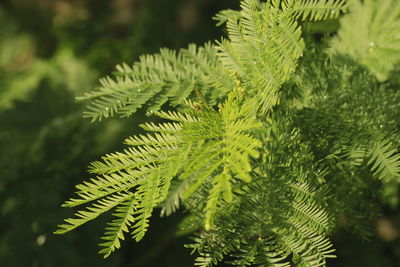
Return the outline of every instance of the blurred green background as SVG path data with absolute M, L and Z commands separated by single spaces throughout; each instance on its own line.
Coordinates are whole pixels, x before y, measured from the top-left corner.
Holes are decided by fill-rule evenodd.
M 190 251 L 184 248 L 185 238 L 174 238 L 174 231 L 181 214 L 166 218 L 153 217 L 149 233 L 139 245 L 129 239 L 123 243 L 123 248 L 105 260 L 97 254 L 99 240 L 108 218 L 101 218 L 71 233 L 61 236 L 51 234 L 63 219 L 71 215 L 72 210 L 60 208 L 61 203 L 73 194 L 74 186 L 88 176 L 86 171 L 88 163 L 106 153 L 121 149 L 123 139 L 139 131 L 137 125 L 147 119 L 141 111 L 129 119 L 111 119 L 101 122 L 92 123 L 81 117 L 84 104 L 75 102 L 75 97 L 96 87 L 98 78 L 112 72 L 116 64 L 121 62 L 132 63 L 140 54 L 157 52 L 160 47 L 178 48 L 186 47 L 188 43 L 200 43 L 217 38 L 223 33 L 221 28 L 215 27 L 211 18 L 218 10 L 238 7 L 238 0 L 1 0 L 0 8 L 0 266 L 11 267 L 52 267 L 111 266 L 129 267 L 154 266 L 166 267 L 193 266 Z M 341 230 L 334 236 L 339 258 L 331 262 L 330 266 L 356 266 L 373 267 L 400 266 L 399 212 L 391 210 L 375 223 L 376 235 L 370 243 L 362 242 L 345 230 Z

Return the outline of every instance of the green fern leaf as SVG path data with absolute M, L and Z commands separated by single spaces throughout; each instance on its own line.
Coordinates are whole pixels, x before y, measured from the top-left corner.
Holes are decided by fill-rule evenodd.
M 250 133 L 262 125 L 255 120 L 252 102 L 241 103 L 237 92 L 230 94 L 224 105 L 220 106 L 219 112 L 209 109 L 198 113 L 198 122 L 191 123 L 185 126 L 182 131 L 182 139 L 193 144 L 189 157 L 183 168 L 180 178 L 183 179 L 190 177 L 195 178 L 194 182 L 188 187 L 183 196 L 187 198 L 209 179 L 214 176 L 211 180 L 214 185 L 209 197 L 205 210 L 206 214 L 205 223 L 206 228 L 210 229 L 220 199 L 225 199 L 227 202 L 232 200 L 231 178 L 235 177 L 248 183 L 251 179 L 249 173 L 251 171 L 250 158 L 258 158 L 257 148 L 261 147 L 261 143 L 250 134 Z
M 400 155 L 389 141 L 381 140 L 375 144 L 375 146 L 370 153 L 370 158 L 368 164 L 371 165 L 371 169 L 375 176 L 387 182 L 393 181 L 400 182 Z
M 86 210 L 82 210 L 75 213 L 76 218 L 70 218 L 65 220 L 66 224 L 58 225 L 59 229 L 54 233 L 59 234 L 63 234 L 72 230 L 98 217 L 98 216 L 123 203 L 132 196 L 127 193 L 119 193 L 107 197 L 100 200 L 94 204 Z
M 279 5 L 266 5 L 262 9 L 259 0 L 246 0 L 241 2 L 242 11 L 240 19 L 232 18 L 228 18 L 227 25 L 230 42 L 224 40 L 219 43 L 218 47 L 220 60 L 228 69 L 237 74 L 243 82 L 243 86 L 247 91 L 251 92 L 256 89 L 264 111 L 270 110 L 278 101 L 278 91 L 283 82 L 289 79 L 290 75 L 294 70 L 297 64 L 297 60 L 303 53 L 304 45 L 301 35 L 301 30 L 294 18 L 287 16 L 285 12 L 279 9 Z M 270 25 L 266 32 L 265 25 Z
M 188 180 L 181 181 L 173 180 L 171 184 L 171 186 L 168 195 L 165 200 L 161 205 L 161 210 L 160 215 L 161 217 L 166 216 L 168 216 L 175 212 L 180 206 L 180 204 L 182 200 L 184 191 L 187 190 L 187 189 L 189 185 Z
M 323 20 L 333 18 L 337 18 L 341 11 L 347 11 L 347 1 L 345 0 L 301 0 L 299 1 L 288 1 L 290 6 L 292 3 L 291 10 L 295 13 L 295 17 L 304 20 L 313 20 L 311 21 Z
M 380 1 L 370 0 L 363 1 L 355 0 L 350 3 L 349 14 L 345 15 L 340 21 L 341 25 L 337 38 L 333 40 L 332 45 L 333 50 L 339 53 L 348 55 L 363 65 L 368 69 L 381 81 L 386 80 L 389 74 L 400 60 L 400 38 L 397 31 L 400 27 L 400 2 L 396 0 L 384 0 Z
M 206 44 L 204 47 L 198 48 L 194 45 L 189 45 L 188 49 L 182 49 L 179 53 L 166 49 L 162 49 L 159 54 L 142 56 L 139 61 L 131 67 L 125 64 L 117 66 L 116 78 L 114 79 L 107 77 L 100 80 L 101 86 L 98 90 L 88 93 L 83 96 L 78 98 L 78 100 L 85 100 L 89 99 L 92 101 L 84 115 L 93 121 L 112 116 L 117 113 L 124 117 L 129 116 L 134 113 L 145 104 L 148 105 L 147 109 L 150 113 L 159 110 L 168 100 L 173 105 L 179 105 L 196 90 L 200 88 L 202 94 L 212 103 L 223 93 L 226 93 L 227 88 L 232 88 L 233 81 L 230 76 L 217 60 L 216 51 L 211 44 Z
M 135 195 L 131 195 L 127 200 L 116 208 L 116 213 L 112 215 L 118 217 L 113 222 L 109 223 L 109 227 L 106 228 L 107 231 L 102 239 L 107 241 L 99 246 L 103 246 L 106 247 L 99 252 L 103 254 L 105 258 L 109 256 L 114 250 L 120 248 L 120 240 L 124 240 L 124 232 L 129 232 L 128 228 L 134 220 L 133 215 L 135 211 L 135 207 L 137 204 Z

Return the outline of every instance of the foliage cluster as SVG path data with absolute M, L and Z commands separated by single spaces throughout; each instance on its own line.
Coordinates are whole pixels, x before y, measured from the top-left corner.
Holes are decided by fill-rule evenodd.
M 138 127 L 126 120 L 110 120 L 101 124 L 93 124 L 81 119 L 83 104 L 75 102 L 75 97 L 93 87 L 100 74 L 110 71 L 116 62 L 137 57 L 138 53 L 151 52 L 162 44 L 180 48 L 191 31 L 182 29 L 170 31 L 181 23 L 178 19 L 180 15 L 181 1 L 142 1 L 130 9 L 114 6 L 117 1 L 101 0 L 70 1 L 25 0 L 19 1 L 5 0 L 0 2 L 0 121 L 0 166 L 1 170 L 0 189 L 0 253 L 1 265 L 12 267 L 29 266 L 49 267 L 54 266 L 119 266 L 130 263 L 136 266 L 156 265 L 168 257 L 165 247 L 179 243 L 168 232 L 168 226 L 155 233 L 161 240 L 158 249 L 153 249 L 151 254 L 144 253 L 146 246 L 134 253 L 123 251 L 106 262 L 96 255 L 96 237 L 103 224 L 101 219 L 86 228 L 82 228 L 72 234 L 60 238 L 52 234 L 55 225 L 65 217 L 70 216 L 71 211 L 57 208 L 69 194 L 69 190 L 85 173 L 86 164 L 108 151 L 121 149 L 120 139 L 138 131 Z M 191 26 L 199 33 L 191 40 L 201 42 L 216 33 L 210 29 L 212 22 L 201 24 L 201 19 L 206 16 L 200 15 L 200 19 Z M 208 9 L 215 10 L 224 2 L 203 1 L 194 5 L 194 12 L 208 13 Z M 121 10 L 130 11 L 131 17 L 124 21 L 115 21 L 120 15 Z M 134 117 L 140 122 L 145 118 L 140 113 Z M 165 5 L 162 10 L 153 7 L 160 4 Z M 161 28 L 160 21 L 167 21 Z M 180 34 L 179 38 L 169 38 Z M 148 32 L 141 29 L 153 29 Z
M 149 115 L 156 115 L 160 121 L 141 125 L 147 134 L 133 136 L 124 142 L 129 146 L 124 151 L 108 154 L 89 167 L 95 177 L 77 186 L 77 197 L 65 202 L 64 207 L 90 205 L 59 226 L 57 233 L 66 233 L 114 208 L 114 219 L 110 222 L 103 237 L 101 253 L 106 257 L 119 247 L 126 231 L 137 241 L 141 240 L 148 229 L 150 218 L 155 208 L 161 207 L 161 214 L 169 215 L 182 204 L 188 216 L 180 223 L 180 233 L 193 233 L 193 243 L 186 245 L 197 253 L 196 266 L 213 266 L 223 260 L 237 266 L 326 266 L 328 258 L 336 257 L 329 237 L 338 226 L 342 225 L 351 229 L 362 238 L 368 238 L 371 232 L 367 223 L 379 214 L 378 202 L 382 201 L 393 207 L 398 205 L 400 173 L 399 135 L 400 101 L 399 84 L 391 77 L 399 71 L 400 42 L 398 31 L 400 20 L 400 3 L 393 0 L 374 1 L 292 0 L 242 0 L 240 11 L 224 10 L 215 17 L 219 24 L 226 24 L 228 37 L 201 47 L 193 45 L 176 52 L 163 48 L 159 54 L 142 56 L 133 66 L 119 65 L 114 78 L 108 77 L 101 80 L 101 87 L 81 98 L 92 100 L 85 115 L 95 121 L 115 115 L 129 116 L 144 106 Z M 339 18 L 340 29 L 317 42 L 307 31 L 308 26 L 318 21 Z

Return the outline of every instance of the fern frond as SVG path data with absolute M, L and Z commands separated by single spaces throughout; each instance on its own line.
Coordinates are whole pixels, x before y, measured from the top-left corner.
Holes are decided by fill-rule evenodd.
M 196 257 L 194 265 L 204 267 L 209 267 L 216 266 L 223 258 L 224 254 L 228 254 L 230 250 L 230 246 L 224 247 L 219 247 L 215 246 L 212 247 L 207 244 L 204 237 L 206 236 L 212 238 L 216 236 L 212 234 L 202 233 L 204 234 L 199 234 L 191 238 L 195 242 L 184 246 L 192 249 L 192 254 L 197 251 L 199 255 Z
M 252 266 L 275 267 L 289 267 L 292 265 L 286 261 L 288 255 L 287 255 L 285 251 L 280 250 L 279 246 L 277 245 L 276 238 L 270 236 L 263 238 L 259 237 L 254 244 L 249 243 L 241 244 L 239 252 L 233 254 L 234 258 L 239 258 L 227 263 L 237 266 Z
M 286 251 L 282 254 L 292 255 L 292 261 L 300 266 L 306 266 L 310 267 L 319 266 L 326 266 L 326 258 L 336 258 L 332 253 L 334 250 L 330 241 L 325 237 L 314 232 L 303 225 L 292 222 L 292 227 L 286 229 L 282 229 L 281 232 L 276 235 L 281 250 Z
M 98 90 L 84 95 L 78 98 L 80 100 L 90 100 L 92 101 L 84 115 L 93 121 L 112 116 L 116 113 L 125 117 L 134 113 L 145 104 L 149 105 L 147 109 L 150 113 L 157 111 L 168 101 L 173 105 L 181 104 L 183 100 L 191 95 L 193 91 L 199 89 L 204 96 L 212 103 L 223 93 L 226 93 L 228 88 L 232 88 L 233 82 L 229 74 L 222 66 L 217 59 L 216 52 L 212 45 L 208 44 L 199 48 L 194 45 L 189 45 L 188 49 L 182 49 L 179 53 L 166 49 L 162 49 L 159 54 L 142 56 L 139 61 L 131 67 L 125 64 L 117 66 L 116 75 L 114 79 L 107 77 L 100 80 L 101 86 Z
M 368 164 L 371 165 L 371 170 L 377 178 L 381 179 L 387 182 L 393 181 L 400 182 L 400 155 L 395 147 L 389 141 L 385 140 L 381 140 L 376 143 L 374 147 L 370 152 L 370 156 L 369 159 Z
M 153 135 L 148 134 L 146 135 L 139 135 L 133 136 L 125 140 L 125 144 L 132 146 L 151 146 L 155 148 L 163 148 L 167 147 L 172 146 L 177 143 L 178 140 L 176 136 L 170 135 L 165 134 L 165 130 L 168 126 L 169 129 L 174 129 L 169 131 L 172 133 L 176 132 L 180 130 L 170 126 L 172 125 L 168 123 L 166 128 L 164 124 L 160 124 L 161 128 L 160 126 L 157 134 L 157 132 Z
M 302 20 L 310 20 L 314 21 L 323 20 L 331 18 L 337 18 L 341 11 L 346 11 L 347 5 L 347 0 L 301 0 L 299 1 L 290 1 L 288 2 L 294 5 L 290 7 L 293 13 L 294 12 L 296 18 L 300 18 Z
M 173 134 L 179 132 L 182 128 L 182 124 L 178 123 L 171 123 L 155 124 L 152 122 L 150 123 L 145 123 L 140 125 L 143 129 L 149 132 L 156 132 L 168 134 Z M 129 140 L 125 143 L 129 144 Z
M 350 149 L 345 149 L 345 150 L 347 153 L 349 159 L 352 166 L 360 166 L 364 161 L 366 157 L 366 150 L 364 146 L 356 146 L 358 145 L 350 147 Z
M 222 173 L 214 178 L 214 183 L 211 191 L 209 195 L 205 209 L 205 213 L 204 226 L 206 230 L 210 230 L 214 224 L 214 220 L 217 210 L 220 199 L 224 199 L 226 202 L 231 203 L 233 196 L 230 180 L 232 177 L 228 174 Z
M 137 193 L 140 197 L 140 201 L 136 215 L 135 219 L 136 223 L 133 227 L 132 236 L 136 241 L 140 241 L 144 236 L 146 232 L 149 225 L 149 217 L 151 217 L 154 207 L 158 205 L 161 201 L 159 191 L 160 182 L 159 171 L 156 171 L 144 181 L 145 182 L 138 187 Z
M 234 18 L 228 18 L 227 25 L 230 41 L 221 41 L 218 45 L 219 57 L 222 62 L 228 69 L 237 74 L 242 81 L 246 90 L 250 92 L 257 90 L 264 112 L 268 110 L 278 102 L 278 98 L 277 94 L 282 83 L 289 79 L 290 75 L 294 70 L 297 64 L 297 60 L 303 53 L 304 45 L 301 35 L 301 30 L 294 18 L 290 16 L 285 15 L 286 13 L 280 9 L 279 5 L 266 5 L 261 8 L 259 0 L 246 0 L 241 2 L 241 13 L 242 17 L 238 20 Z M 265 25 L 269 25 L 267 30 L 265 30 Z
M 107 197 L 100 200 L 94 204 L 86 210 L 82 210 L 75 213 L 76 218 L 65 219 L 66 224 L 58 225 L 59 229 L 54 233 L 59 234 L 63 234 L 72 230 L 86 223 L 87 222 L 96 218 L 100 215 L 119 205 L 124 202 L 132 195 L 128 193 L 118 193 Z
M 123 203 L 116 208 L 116 214 L 112 214 L 118 218 L 112 221 L 114 222 L 108 223 L 109 227 L 106 228 L 107 232 L 105 234 L 102 239 L 107 241 L 99 246 L 105 246 L 105 248 L 99 252 L 104 255 L 105 258 L 109 256 L 114 250 L 120 248 L 120 240 L 124 240 L 124 232 L 129 232 L 128 228 L 134 220 L 133 215 L 135 211 L 135 207 L 137 204 L 136 196 L 137 195 L 133 194 Z
M 102 244 L 105 248 L 100 251 L 107 256 L 120 246 L 120 240 L 129 225 L 133 228 L 132 232 L 133 238 L 137 241 L 143 238 L 149 224 L 149 219 L 155 207 L 167 198 L 172 178 L 182 170 L 181 176 L 200 178 L 196 187 L 191 186 L 190 191 L 195 192 L 210 176 L 216 186 L 207 204 L 206 215 L 207 228 L 211 227 L 213 217 L 221 200 L 231 201 L 233 197 L 230 181 L 234 177 L 248 182 L 250 178 L 249 173 L 251 169 L 249 161 L 251 157 L 258 157 L 257 148 L 261 146 L 259 141 L 249 134 L 260 125 L 255 119 L 253 107 L 250 102 L 241 103 L 239 92 L 231 93 L 224 105 L 220 106 L 220 111 L 209 109 L 197 111 L 193 110 L 186 115 L 174 112 L 162 112 L 158 113 L 161 117 L 175 121 L 158 124 L 146 124 L 141 126 L 154 134 L 132 136 L 124 142 L 130 146 L 122 152 L 113 153 L 105 156 L 99 161 L 92 163 L 90 171 L 99 175 L 96 179 L 92 179 L 77 186 L 79 198 L 70 200 L 64 205 L 75 206 L 97 200 L 100 203 L 104 203 L 104 207 L 91 213 L 77 212 L 79 219 L 68 219 L 69 226 L 61 225 L 64 230 L 57 233 L 62 233 L 74 228 L 94 218 L 113 207 L 119 206 L 115 215 L 119 218 L 110 223 L 104 238 L 108 241 Z M 108 200 L 131 189 L 135 189 L 135 198 L 122 199 L 118 202 L 112 203 Z M 180 190 L 178 200 L 184 191 Z M 183 163 L 179 166 L 176 162 Z M 183 182 L 185 185 L 189 180 Z M 224 170 L 225 174 L 220 174 Z
M 217 262 L 210 254 L 206 253 L 205 253 L 197 257 L 196 257 L 195 261 L 194 266 L 204 267 L 208 267 L 215 266 L 215 265 Z
M 216 22 L 217 20 L 217 26 L 220 26 L 230 20 L 238 20 L 242 17 L 239 11 L 235 10 L 228 9 L 218 12 L 213 18 Z
M 252 102 L 246 102 L 242 103 L 237 95 L 238 92 L 229 94 L 227 101 L 221 106 L 219 112 L 212 110 L 206 110 L 198 113 L 198 122 L 188 124 L 182 131 L 182 139 L 194 144 L 199 144 L 193 146 L 191 152 L 180 176 L 183 179 L 190 177 L 196 178 L 184 193 L 184 197 L 188 197 L 194 192 L 211 177 L 212 182 L 214 186 L 210 194 L 205 210 L 206 214 L 205 224 L 207 229 L 211 228 L 214 215 L 216 213 L 219 200 L 223 198 L 227 201 L 232 200 L 231 178 L 236 178 L 248 182 L 251 180 L 249 173 L 251 171 L 250 158 L 258 158 L 257 148 L 261 147 L 261 143 L 250 134 L 254 130 L 260 127 L 260 123 L 255 120 Z
M 282 241 L 280 248 L 287 251 L 282 255 L 289 255 L 293 253 L 293 262 L 306 266 L 325 266 L 327 258 L 335 257 L 332 253 L 335 251 L 332 244 L 326 236 L 332 230 L 333 218 L 319 202 L 323 201 L 327 193 L 323 188 L 314 188 L 307 183 L 298 181 L 289 183 L 289 188 L 294 194 L 294 199 L 288 204 L 287 208 L 286 221 L 287 227 L 277 226 L 277 239 Z
M 166 216 L 168 216 L 175 212 L 180 206 L 183 196 L 184 191 L 188 188 L 189 184 L 188 182 L 189 180 L 178 181 L 174 180 L 171 184 L 169 192 L 167 197 L 161 205 L 161 210 L 160 215 L 161 217 Z
M 122 191 L 126 191 L 132 188 L 137 185 L 138 178 L 147 173 L 144 169 L 142 172 L 130 172 L 118 174 L 114 173 L 113 174 L 100 176 L 95 179 L 92 179 L 81 184 L 76 187 L 80 190 L 76 192 L 79 198 L 72 198 L 64 203 L 62 207 L 73 207 L 88 203 L 105 197 Z
M 83 183 L 77 186 L 79 198 L 69 200 L 63 205 L 71 207 L 94 201 L 98 201 L 87 211 L 80 211 L 76 212 L 77 219 L 66 219 L 67 225 L 61 225 L 57 233 L 65 233 L 93 219 L 112 208 L 117 207 L 115 215 L 119 218 L 110 223 L 104 238 L 107 242 L 102 244 L 105 248 L 100 251 L 107 256 L 121 245 L 119 239 L 123 239 L 123 233 L 130 224 L 133 228 L 133 238 L 139 242 L 147 230 L 149 218 L 154 208 L 166 198 L 171 179 L 175 176 L 180 166 L 175 164 L 174 160 L 183 160 L 183 152 L 187 149 L 184 145 L 182 150 L 178 150 L 178 141 L 176 136 L 170 135 L 177 132 L 177 128 L 169 133 L 165 133 L 161 130 L 151 135 L 140 135 L 129 138 L 126 142 L 132 147 L 121 152 L 105 155 L 102 161 L 92 163 L 90 171 L 100 175 L 96 178 Z M 127 193 L 132 189 L 136 190 L 135 194 Z M 169 126 L 160 126 L 164 129 Z
M 198 120 L 196 117 L 192 116 L 189 114 L 184 114 L 179 112 L 171 111 L 163 112 L 165 111 L 160 111 L 155 114 L 161 118 L 167 119 L 172 121 L 181 122 L 194 122 Z
M 333 39 L 332 46 L 333 50 L 339 53 L 347 55 L 363 65 L 381 81 L 385 80 L 393 69 L 396 63 L 400 62 L 400 38 L 398 33 L 400 26 L 400 2 L 396 0 L 383 0 L 379 1 L 369 0 L 363 1 L 355 0 L 350 3 L 349 13 L 340 20 L 341 27 L 338 33 L 338 37 Z
M 294 212 L 293 216 L 300 219 L 298 222 L 302 222 L 303 224 L 307 224 L 313 232 L 322 233 L 328 233 L 331 227 L 329 225 L 332 219 L 333 218 L 329 217 L 326 211 L 315 205 L 311 205 L 307 203 L 301 202 L 294 202 L 293 205 Z

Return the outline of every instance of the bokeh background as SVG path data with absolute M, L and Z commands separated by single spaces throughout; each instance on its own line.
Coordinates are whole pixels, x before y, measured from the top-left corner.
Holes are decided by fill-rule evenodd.
M 139 245 L 128 238 L 121 249 L 105 260 L 97 253 L 99 240 L 108 218 L 105 216 L 75 231 L 62 236 L 51 234 L 63 219 L 71 215 L 72 210 L 61 208 L 61 203 L 73 194 L 74 186 L 88 176 L 86 170 L 89 162 L 98 159 L 103 154 L 121 149 L 123 139 L 139 131 L 137 125 L 147 119 L 141 111 L 128 119 L 109 119 L 102 122 L 91 123 L 81 117 L 85 103 L 76 102 L 74 98 L 96 87 L 98 78 L 111 73 L 117 63 L 125 62 L 129 64 L 136 60 L 140 54 L 157 52 L 160 47 L 177 48 L 185 47 L 190 43 L 201 43 L 218 38 L 223 34 L 223 29 L 217 28 L 211 18 L 218 10 L 238 7 L 238 0 L 1 0 L 0 5 L 0 266 L 9 267 L 138 267 L 151 266 L 168 267 L 193 266 L 191 252 L 183 247 L 186 237 L 175 237 L 176 226 L 183 214 L 179 213 L 168 218 L 153 217 L 150 231 Z M 361 241 L 346 230 L 338 230 L 333 239 L 337 248 L 338 259 L 332 260 L 329 266 L 400 267 L 399 210 L 391 210 L 384 207 L 382 216 L 373 223 L 374 237 L 368 242 Z M 318 28 L 320 33 L 324 31 L 323 26 Z

